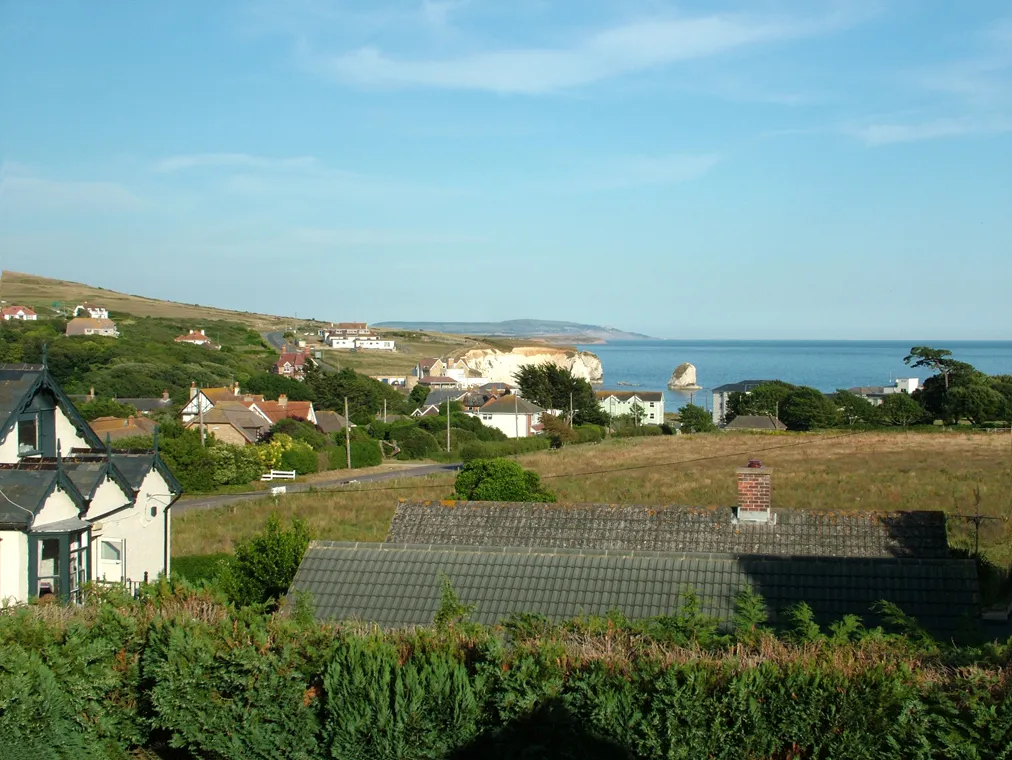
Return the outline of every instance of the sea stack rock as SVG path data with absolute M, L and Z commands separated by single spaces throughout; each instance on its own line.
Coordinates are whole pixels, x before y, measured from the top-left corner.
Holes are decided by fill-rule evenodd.
M 694 365 L 686 362 L 679 365 L 674 371 L 668 384 L 669 389 L 676 391 L 692 391 L 699 390 L 702 388 L 697 383 L 696 369 Z

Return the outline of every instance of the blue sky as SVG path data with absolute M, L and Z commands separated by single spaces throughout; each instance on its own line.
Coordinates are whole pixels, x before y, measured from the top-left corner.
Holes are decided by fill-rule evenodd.
M 758 0 L 735 2 L 480 0 L 332 2 L 316 0 L 141 3 L 0 0 L 0 265 L 171 300 L 328 319 L 492 320 L 527 317 L 592 322 L 676 338 L 1012 338 L 1012 9 L 1005 0 L 836 0 Z

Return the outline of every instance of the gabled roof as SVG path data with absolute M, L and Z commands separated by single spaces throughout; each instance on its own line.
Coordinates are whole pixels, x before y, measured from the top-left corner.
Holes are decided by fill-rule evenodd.
M 690 591 L 697 593 L 704 614 L 712 615 L 728 626 L 734 616 L 736 596 L 749 587 L 763 597 L 773 622 L 790 607 L 804 600 L 823 623 L 850 613 L 864 616 L 867 622 L 877 623 L 872 606 L 882 598 L 893 602 L 931 631 L 953 631 L 977 611 L 977 574 L 973 560 L 836 559 L 808 557 L 764 557 L 709 554 L 510 548 L 482 549 L 476 547 L 347 543 L 312 541 L 293 582 L 291 593 L 310 592 L 318 618 L 343 620 L 360 619 L 391 628 L 431 624 L 440 605 L 440 580 L 445 573 L 462 603 L 475 605 L 471 620 L 492 625 L 517 612 L 540 614 L 555 620 L 591 615 L 603 616 L 616 609 L 631 619 L 673 614 L 679 607 L 679 597 Z
M 734 418 L 731 422 L 726 425 L 726 429 L 778 430 L 781 431 L 787 430 L 787 426 L 771 414 L 764 415 L 742 415 Z
M 30 527 L 32 522 L 41 510 L 49 496 L 59 487 L 69 494 L 79 511 L 84 509 L 86 500 L 68 474 L 54 462 L 41 462 L 37 460 L 32 462 L 23 461 L 16 464 L 0 464 L 0 524 L 18 528 Z
M 177 496 L 183 492 L 183 487 L 155 451 L 126 451 L 112 450 L 111 459 L 113 464 L 125 478 L 131 487 L 136 491 L 142 487 L 144 480 L 152 469 L 156 469 L 166 481 L 173 494 Z
M 203 415 L 204 424 L 222 424 L 231 426 L 239 432 L 251 443 L 255 443 L 271 427 L 271 423 L 238 401 L 224 401 L 217 404 Z M 200 423 L 196 420 L 190 423 L 191 427 Z
M 459 382 L 453 378 L 442 376 L 427 376 L 419 379 L 418 383 L 423 385 L 444 384 L 456 384 Z
M 91 446 L 102 449 L 102 441 L 80 415 L 71 400 L 62 389 L 45 366 L 30 364 L 0 364 L 0 438 L 15 426 L 18 417 L 25 409 L 37 393 L 44 389 L 52 393 L 56 399 L 58 405 L 74 426 Z
M 629 391 L 601 390 L 596 392 L 596 396 L 599 400 L 603 400 L 609 397 L 614 397 L 619 400 L 626 401 L 637 398 L 643 401 L 654 402 L 663 401 L 663 393 L 658 391 Z
M 342 431 L 348 425 L 342 414 L 328 410 L 324 410 L 316 412 L 317 424 L 321 431 L 328 434 Z M 351 427 L 355 427 L 353 423 Z
M 514 395 L 509 395 L 490 400 L 480 408 L 480 412 L 484 414 L 534 414 L 547 411 L 537 405 L 518 396 Z
M 775 522 L 763 524 L 737 523 L 733 507 L 650 506 L 622 504 L 536 504 L 499 502 L 429 501 L 399 503 L 386 541 L 396 543 L 550 547 L 630 551 L 635 550 L 739 554 L 872 557 L 944 558 L 949 556 L 944 513 L 924 511 L 900 512 L 842 511 L 775 509 Z
M 745 380 L 734 383 L 725 384 L 713 389 L 713 392 L 718 393 L 743 392 L 748 392 L 759 386 L 775 382 L 774 380 Z
M 291 364 L 294 367 L 304 366 L 306 362 L 307 358 L 305 354 L 300 352 L 286 352 L 281 354 L 275 365 L 280 367 L 287 363 Z
M 419 361 L 419 366 L 423 369 L 427 370 L 432 368 L 437 362 L 441 362 L 441 359 L 429 357 L 430 358 L 424 358 Z
M 425 399 L 424 406 L 430 405 L 439 406 L 445 409 L 445 404 L 448 398 L 451 401 L 458 401 L 462 399 L 467 395 L 467 391 L 462 389 L 434 389 L 429 392 Z
M 130 437 L 152 435 L 157 426 L 156 422 L 145 417 L 131 416 L 126 418 L 108 417 L 102 417 L 91 420 L 90 427 L 103 439 L 108 435 L 113 440 Z
M 287 401 L 283 407 L 278 401 L 256 401 L 255 406 L 274 423 L 286 418 L 295 418 L 309 420 L 314 408 L 311 401 Z M 247 406 L 253 406 L 252 402 Z
M 13 316 L 20 314 L 29 315 L 36 315 L 35 311 L 29 307 L 25 306 L 14 305 L 2 309 L 2 314 Z

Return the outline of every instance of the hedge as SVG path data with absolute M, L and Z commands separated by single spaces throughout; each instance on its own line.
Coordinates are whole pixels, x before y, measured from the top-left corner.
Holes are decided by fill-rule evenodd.
M 752 758 L 1008 758 L 1012 749 L 1012 675 L 1008 643 L 974 648 L 939 647 L 875 630 L 852 635 L 860 626 L 798 640 L 743 628 L 738 636 L 707 645 L 691 638 L 676 646 L 617 621 L 576 621 L 558 626 L 534 620 L 506 629 L 484 629 L 453 618 L 436 628 L 382 634 L 359 626 L 321 626 L 302 614 L 273 616 L 225 607 L 208 592 L 163 587 L 146 588 L 140 601 L 110 591 L 76 609 L 38 604 L 0 614 L 0 758 L 125 758 L 133 748 L 163 744 L 206 758 L 250 759 L 537 757 L 719 758 L 729 760 Z
M 640 426 L 629 426 L 618 429 L 612 434 L 616 437 L 622 438 L 627 437 L 642 437 L 659 436 L 664 434 L 660 425 L 642 425 Z
M 379 442 L 374 440 L 351 441 L 351 462 L 352 468 L 359 468 L 375 466 L 383 463 L 383 458 Z M 347 469 L 347 449 L 342 445 L 327 449 L 329 469 Z
M 466 463 L 476 459 L 492 459 L 545 450 L 551 448 L 551 440 L 546 437 L 535 436 L 526 438 L 512 439 L 500 442 L 476 442 L 464 444 L 460 450 L 461 459 Z

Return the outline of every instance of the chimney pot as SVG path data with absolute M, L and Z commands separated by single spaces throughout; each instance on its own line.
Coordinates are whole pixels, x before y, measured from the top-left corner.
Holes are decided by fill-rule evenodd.
M 192 383 L 191 381 L 190 392 L 190 397 L 191 399 L 197 396 L 197 388 L 194 380 Z
M 164 390 L 163 391 L 162 397 L 163 401 L 167 401 L 170 399 L 170 395 L 168 389 Z

